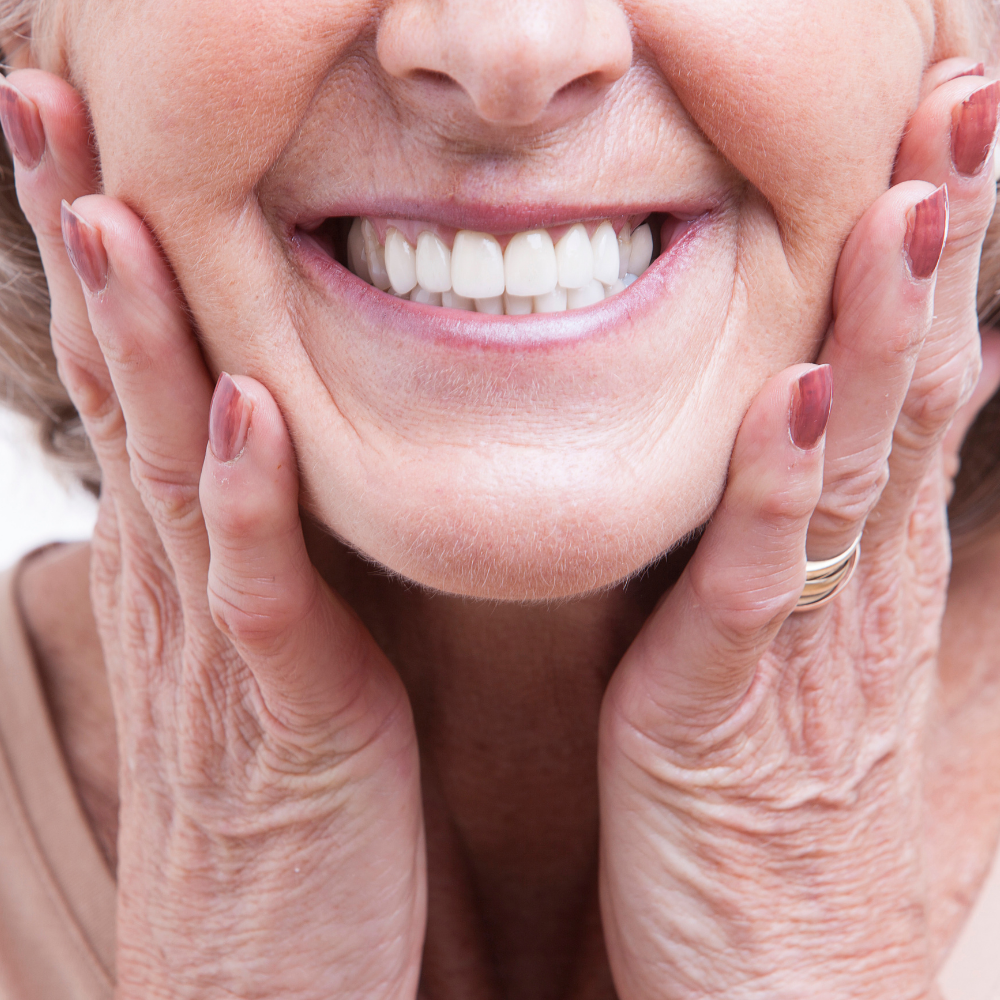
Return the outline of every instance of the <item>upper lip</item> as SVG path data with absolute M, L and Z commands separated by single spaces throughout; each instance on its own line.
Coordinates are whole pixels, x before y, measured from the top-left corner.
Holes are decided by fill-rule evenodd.
M 531 229 L 548 228 L 580 222 L 658 213 L 671 214 L 684 219 L 693 219 L 718 206 L 722 198 L 715 197 L 696 202 L 663 201 L 634 204 L 619 203 L 603 205 L 588 204 L 516 203 L 462 202 L 451 200 L 394 199 L 390 201 L 367 202 L 355 200 L 306 207 L 292 213 L 289 219 L 292 228 L 310 230 L 329 218 L 365 216 L 413 220 L 440 224 L 447 227 L 499 234 L 511 234 Z

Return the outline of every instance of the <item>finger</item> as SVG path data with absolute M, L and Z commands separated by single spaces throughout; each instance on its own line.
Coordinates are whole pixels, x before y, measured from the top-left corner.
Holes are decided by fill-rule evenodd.
M 212 401 L 210 439 L 201 480 L 201 501 L 210 540 L 209 603 L 217 626 L 229 637 L 254 674 L 270 714 L 286 725 L 350 731 L 381 725 L 387 712 L 403 710 L 405 700 L 397 677 L 356 616 L 335 596 L 312 566 L 304 542 L 298 505 L 298 479 L 295 458 L 283 419 L 268 391 L 253 379 L 221 375 Z
M 818 360 L 832 367 L 837 390 L 827 434 L 823 492 L 811 522 L 807 545 L 810 559 L 831 558 L 846 550 L 858 536 L 886 486 L 893 431 L 925 336 L 932 319 L 934 277 L 948 227 L 947 191 L 921 182 L 909 182 L 892 188 L 874 204 L 854 229 L 842 253 L 834 288 L 834 323 Z
M 125 426 L 111 380 L 90 324 L 83 290 L 69 258 L 62 231 L 61 198 L 73 199 L 97 188 L 97 170 L 89 139 L 89 119 L 78 93 L 58 77 L 38 71 L 18 71 L 0 82 L 0 119 L 14 159 L 19 202 L 33 228 L 45 272 L 50 296 L 51 334 L 60 377 L 80 415 L 102 471 L 102 505 L 107 513 L 100 524 L 128 525 L 139 534 L 150 527 L 128 479 Z
M 924 100 L 929 94 L 948 81 L 961 77 L 985 77 L 985 64 L 981 61 L 964 57 L 953 57 L 939 62 L 930 67 L 925 73 L 921 83 L 920 101 Z
M 724 496 L 682 577 L 647 622 L 615 673 L 607 701 L 636 730 L 654 734 L 666 723 L 686 730 L 711 727 L 728 717 L 750 687 L 759 658 L 797 602 L 805 581 L 805 535 L 821 487 L 825 431 L 833 394 L 830 368 L 800 365 L 773 378 L 753 402 L 737 437 Z
M 33 228 L 49 288 L 52 343 L 61 379 L 81 417 L 102 471 L 102 497 L 105 508 L 115 507 L 101 522 L 129 526 L 133 532 L 156 540 L 128 479 L 125 425 L 107 368 L 90 326 L 85 297 L 67 251 L 62 230 L 61 201 L 83 195 L 97 188 L 97 169 L 89 138 L 89 118 L 78 93 L 62 80 L 43 71 L 19 71 L 0 81 L 0 119 L 14 159 L 19 204 Z
M 1000 387 L 1000 332 L 983 327 L 981 336 L 982 369 L 975 388 L 968 401 L 961 406 L 946 433 L 942 445 L 943 468 L 946 478 L 950 483 L 957 476 L 960 465 L 960 454 L 966 435 L 984 407 L 994 396 Z
M 948 185 L 950 212 L 948 240 L 940 263 L 938 285 L 935 293 L 936 337 L 950 333 L 960 325 L 963 336 L 972 337 L 976 331 L 976 294 L 982 243 L 996 203 L 996 187 L 991 166 L 992 151 L 996 139 L 1000 101 L 1000 81 L 983 82 L 973 76 L 951 81 L 935 90 L 918 108 L 901 143 L 895 173 L 895 181 L 922 180 L 937 186 Z
M 0 83 L 0 117 L 14 159 L 16 185 L 19 203 L 33 229 L 49 287 L 51 322 L 65 350 L 92 368 L 98 352 L 89 332 L 86 306 L 77 279 L 70 264 L 62 238 L 60 208 L 62 200 L 70 201 L 98 190 L 97 166 L 90 140 L 90 120 L 79 93 L 56 76 L 36 70 L 16 71 Z
M 894 436 L 890 481 L 872 528 L 881 536 L 896 531 L 907 518 L 924 476 L 940 462 L 940 444 L 957 412 L 970 397 L 978 381 L 981 363 L 976 298 L 982 243 L 995 207 L 996 191 L 992 166 L 1000 102 L 1000 81 L 977 86 L 974 80 L 954 80 L 936 90 L 919 108 L 901 150 L 897 173 L 919 175 L 935 182 L 940 179 L 948 185 L 951 207 L 948 241 L 939 268 L 934 298 L 935 318 L 921 352 Z
M 127 427 L 128 473 L 169 559 L 186 608 L 205 607 L 204 582 L 208 567 L 208 547 L 197 494 L 207 437 L 211 383 L 170 272 L 148 229 L 130 209 L 114 199 L 92 194 L 63 209 L 65 239 L 86 300 L 90 325 L 96 338 Z M 119 463 L 114 471 L 116 488 L 127 492 Z

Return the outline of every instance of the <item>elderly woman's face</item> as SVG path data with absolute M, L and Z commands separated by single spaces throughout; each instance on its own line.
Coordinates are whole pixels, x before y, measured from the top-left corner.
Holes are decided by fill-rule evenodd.
M 889 182 L 894 153 L 928 62 L 961 51 L 961 24 L 942 40 L 942 5 L 928 0 L 625 0 L 295 0 L 84 1 L 69 30 L 69 64 L 92 109 L 108 193 L 125 198 L 151 223 L 177 275 L 213 368 L 254 375 L 274 393 L 294 437 L 308 509 L 353 546 L 406 577 L 453 592 L 517 598 L 572 594 L 614 582 L 651 560 L 708 517 L 720 494 L 733 440 L 749 401 L 771 373 L 813 355 L 829 321 L 829 294 L 840 248 L 856 219 Z M 663 251 L 638 283 L 598 306 L 539 316 L 499 317 L 418 304 L 382 293 L 333 262 L 344 246 L 324 237 L 363 216 L 383 238 L 387 220 L 411 220 L 407 233 L 475 230 L 500 237 L 547 226 L 555 239 L 576 221 L 624 223 L 652 213 Z M 490 265 L 471 254 L 463 265 L 486 284 Z

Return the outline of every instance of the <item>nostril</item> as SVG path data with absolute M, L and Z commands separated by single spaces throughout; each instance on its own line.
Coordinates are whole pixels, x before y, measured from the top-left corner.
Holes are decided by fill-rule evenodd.
M 601 87 L 604 82 L 601 72 L 591 72 L 580 76 L 565 85 L 556 92 L 555 98 L 567 96 L 575 96 L 581 93 L 589 93 Z
M 427 83 L 438 86 L 445 86 L 451 88 L 460 88 L 460 84 L 446 73 L 422 68 L 415 68 L 409 73 L 409 78 L 414 81 Z

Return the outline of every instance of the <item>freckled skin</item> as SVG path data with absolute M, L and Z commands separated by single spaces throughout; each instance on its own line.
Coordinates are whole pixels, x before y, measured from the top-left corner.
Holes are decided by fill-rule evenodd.
M 927 63 L 961 49 L 963 24 L 957 10 L 935 15 L 929 0 L 849 0 L 834 7 L 793 0 L 637 2 L 626 5 L 633 50 L 630 70 L 578 105 L 560 94 L 529 124 L 486 121 L 460 86 L 389 76 L 378 59 L 408 54 L 423 36 L 393 36 L 393 24 L 428 25 L 422 3 L 405 4 L 409 21 L 362 2 L 181 3 L 82 4 L 69 36 L 69 60 L 91 108 L 108 192 L 136 207 L 160 239 L 197 322 L 211 367 L 250 374 L 267 384 L 285 414 L 299 455 L 308 505 L 318 519 L 370 557 L 411 579 L 451 592 L 503 598 L 569 595 L 604 586 L 633 573 L 707 518 L 719 497 L 734 436 L 750 400 L 770 374 L 813 356 L 829 321 L 829 294 L 841 245 L 863 211 L 887 187 L 895 152 Z M 584 343 L 513 355 L 422 344 L 341 302 L 299 269 L 286 240 L 289 219 L 308 205 L 359 203 L 366 198 L 583 206 L 712 203 L 714 216 L 669 291 L 625 325 Z M 487 7 L 452 44 L 476 52 L 505 51 L 509 77 L 528 95 L 534 67 L 520 63 L 511 21 Z M 446 32 L 463 5 L 447 5 L 428 31 Z M 139 52 L 126 75 L 107 51 Z

